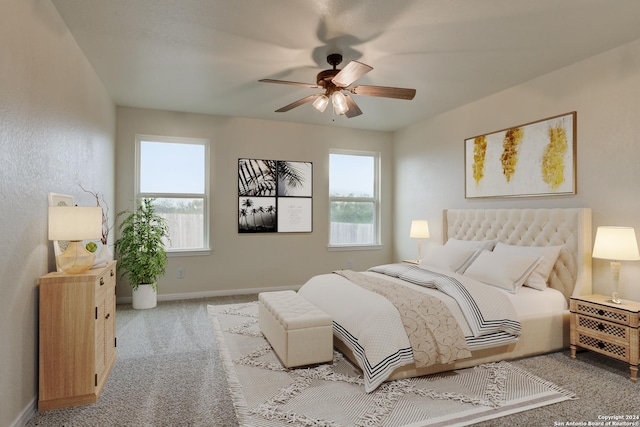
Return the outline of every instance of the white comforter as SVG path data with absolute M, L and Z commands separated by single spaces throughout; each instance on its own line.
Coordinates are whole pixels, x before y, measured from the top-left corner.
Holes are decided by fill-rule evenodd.
M 353 352 L 363 370 L 366 392 L 372 392 L 398 367 L 413 363 L 413 352 L 397 309 L 384 297 L 361 287 L 336 274 L 314 276 L 298 291 L 301 295 L 332 317 L 334 324 L 334 332 Z M 507 296 L 501 291 L 463 276 L 452 274 L 456 282 L 462 285 L 458 290 L 456 284 L 448 294 L 464 294 L 450 296 L 438 290 L 415 285 L 403 280 L 378 273 L 368 272 L 364 274 L 379 275 L 386 279 L 438 297 L 445 303 L 460 325 L 470 349 L 474 350 L 516 341 L 519 335 L 519 325 L 515 311 Z M 389 265 L 388 271 L 396 269 L 399 275 L 408 275 L 415 282 L 414 275 L 421 276 L 421 268 L 396 265 Z M 447 273 L 433 269 L 434 273 Z

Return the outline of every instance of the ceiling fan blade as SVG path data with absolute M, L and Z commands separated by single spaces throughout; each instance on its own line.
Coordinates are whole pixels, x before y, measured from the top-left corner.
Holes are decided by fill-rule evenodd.
M 279 109 L 274 112 L 286 112 L 291 110 L 292 109 L 304 104 L 312 101 L 316 98 L 322 95 L 323 94 L 314 94 L 298 100 Z
M 336 86 L 341 87 L 347 87 L 373 69 L 373 68 L 368 65 L 362 63 L 357 61 L 351 61 L 337 74 L 333 77 L 332 81 Z
M 353 99 L 348 93 L 344 93 L 347 103 L 348 109 L 345 115 L 348 119 L 349 118 L 355 117 L 362 114 L 362 112 L 356 103 Z
M 261 82 L 272 83 L 281 84 L 299 86 L 300 86 L 308 88 L 318 88 L 317 84 L 304 83 L 298 82 L 280 80 L 268 79 L 262 79 L 258 81 Z
M 383 97 L 389 98 L 409 100 L 413 99 L 416 93 L 415 89 L 393 87 L 375 86 L 361 85 L 348 89 L 351 93 L 359 95 Z

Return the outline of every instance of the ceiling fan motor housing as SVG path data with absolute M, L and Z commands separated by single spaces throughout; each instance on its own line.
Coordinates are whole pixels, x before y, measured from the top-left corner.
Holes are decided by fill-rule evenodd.
M 317 74 L 317 85 L 326 89 L 332 88 L 337 89 L 337 88 L 332 82 L 333 77 L 338 74 L 342 70 L 338 69 L 333 69 L 331 70 L 324 70 Z
M 317 74 L 317 85 L 326 89 L 332 92 L 338 90 L 338 87 L 333 84 L 332 79 L 342 70 L 336 67 L 341 63 L 343 58 L 341 54 L 331 54 L 327 56 L 327 61 L 333 68 L 333 69 L 321 71 L 321 72 Z
M 340 69 L 336 68 L 342 61 L 342 56 L 338 53 L 333 53 L 327 56 L 327 61 L 333 68 L 333 70 L 328 70 L 320 71 L 316 78 L 316 82 L 319 86 L 324 88 L 331 92 L 327 94 L 329 95 L 339 89 L 331 80 L 340 72 Z

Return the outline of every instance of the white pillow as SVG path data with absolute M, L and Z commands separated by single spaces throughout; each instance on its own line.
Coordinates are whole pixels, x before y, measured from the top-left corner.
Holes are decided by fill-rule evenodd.
M 433 267 L 457 273 L 462 274 L 475 258 L 479 254 L 480 250 L 459 248 L 448 246 L 439 246 L 429 250 L 427 256 L 421 262 L 421 267 Z
M 541 261 L 537 267 L 524 283 L 524 285 L 535 289 L 543 291 L 547 286 L 548 279 L 563 246 L 548 246 L 544 247 L 522 246 L 509 245 L 499 242 L 495 247 L 494 252 L 499 253 L 509 253 L 515 255 L 520 255 L 542 257 Z
M 492 251 L 496 244 L 497 240 L 462 240 L 450 238 L 445 244 L 444 246 L 449 247 L 453 247 L 463 249 L 482 249 Z
M 470 277 L 484 283 L 504 289 L 515 294 L 541 261 L 541 257 L 524 256 L 505 253 L 498 253 L 487 251 L 483 251 L 465 271 L 464 276 Z

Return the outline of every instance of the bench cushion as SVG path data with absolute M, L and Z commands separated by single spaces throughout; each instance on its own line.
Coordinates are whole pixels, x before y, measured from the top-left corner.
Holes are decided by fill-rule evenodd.
M 258 320 L 260 329 L 286 368 L 333 361 L 333 341 L 332 318 L 316 307 L 294 291 L 277 291 L 259 293 L 259 313 Z
M 278 292 L 259 293 L 259 300 L 267 310 L 271 312 L 275 319 L 287 330 L 306 328 L 317 326 L 323 326 L 332 325 L 332 318 L 316 307 L 294 291 L 276 291 Z

